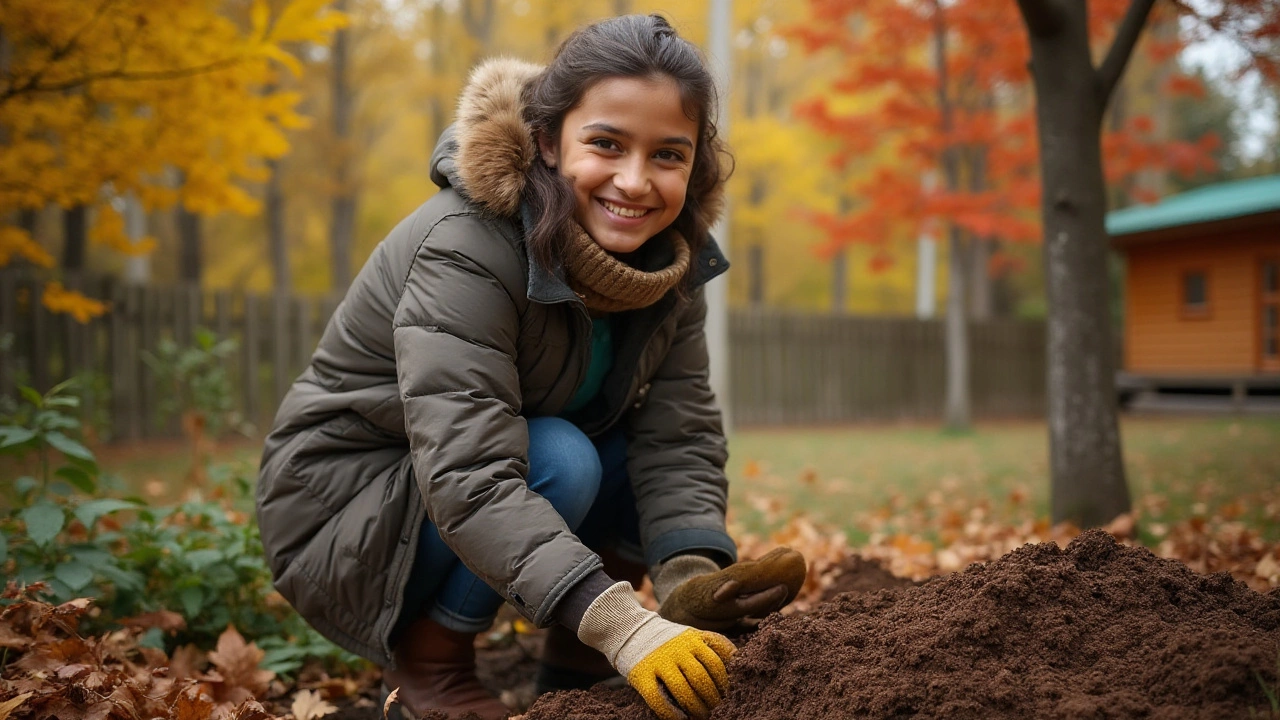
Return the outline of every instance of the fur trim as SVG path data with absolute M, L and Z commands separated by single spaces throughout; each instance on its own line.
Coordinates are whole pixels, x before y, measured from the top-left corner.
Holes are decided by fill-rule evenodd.
M 537 152 L 532 132 L 522 117 L 521 93 L 525 85 L 544 69 L 540 66 L 513 59 L 498 58 L 486 61 L 475 68 L 460 98 L 456 123 L 458 149 L 456 165 L 458 175 L 467 194 L 472 200 L 502 215 L 513 215 L 518 211 L 526 174 Z

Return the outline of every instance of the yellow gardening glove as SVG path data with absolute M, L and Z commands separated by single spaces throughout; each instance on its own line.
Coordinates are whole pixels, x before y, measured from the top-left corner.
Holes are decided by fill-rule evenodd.
M 594 600 L 584 614 L 578 632 L 579 639 L 602 653 L 641 695 L 652 710 L 663 720 L 706 719 L 728 689 L 728 675 L 725 663 L 735 651 L 733 644 L 721 635 L 684 626 L 668 621 L 641 606 L 628 582 L 618 582 Z
M 795 599 L 806 579 L 807 569 L 804 555 L 790 548 L 778 547 L 757 560 L 741 561 L 722 569 L 711 559 L 695 555 L 678 556 L 663 563 L 652 572 L 655 595 L 660 604 L 659 613 L 665 618 L 674 622 L 706 630 L 727 631 L 752 618 L 761 618 L 780 609 Z
M 689 716 L 701 720 L 707 718 L 728 689 L 728 675 L 724 664 L 736 650 L 734 646 L 727 638 L 712 632 L 688 628 L 648 654 L 626 674 L 629 684 L 638 691 L 650 707 L 662 720 L 682 720 L 681 709 Z M 679 703 L 679 708 L 672 707 L 662 689 Z

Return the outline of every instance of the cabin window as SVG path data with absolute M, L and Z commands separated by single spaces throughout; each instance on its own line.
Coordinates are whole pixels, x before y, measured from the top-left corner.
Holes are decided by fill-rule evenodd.
M 1204 317 L 1208 315 L 1209 305 L 1207 275 L 1205 271 L 1198 270 L 1184 273 L 1182 287 L 1182 307 L 1183 315 L 1187 317 Z

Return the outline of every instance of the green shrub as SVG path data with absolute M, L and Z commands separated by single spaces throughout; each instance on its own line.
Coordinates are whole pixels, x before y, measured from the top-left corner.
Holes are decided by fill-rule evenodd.
M 167 638 L 157 628 L 145 639 L 149 644 L 175 646 L 189 642 L 210 648 L 229 623 L 267 652 L 266 667 L 284 675 L 298 670 L 306 658 L 316 658 L 335 668 L 361 662 L 318 635 L 273 590 L 252 508 L 252 482 L 227 467 L 210 468 L 207 493 L 173 506 L 155 507 L 137 497 L 109 497 L 94 455 L 80 440 L 79 400 L 74 382 L 65 382 L 42 395 L 28 387 L 20 387 L 21 401 L 0 413 L 0 453 L 18 456 L 19 464 L 31 472 L 3 485 L 8 495 L 0 513 L 0 570 L 21 583 L 47 582 L 53 603 L 80 597 L 94 597 L 101 611 L 85 624 L 89 632 L 105 630 L 127 618 L 163 609 L 177 612 L 185 618 L 186 628 Z

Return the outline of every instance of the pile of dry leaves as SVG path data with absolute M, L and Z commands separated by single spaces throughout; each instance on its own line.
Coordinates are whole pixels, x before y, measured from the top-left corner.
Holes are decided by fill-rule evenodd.
M 334 712 L 334 706 L 325 700 L 358 690 L 358 679 L 312 678 L 289 696 L 288 689 L 270 672 L 260 668 L 263 652 L 230 627 L 222 634 L 214 651 L 205 653 L 192 646 L 180 647 L 171 658 L 164 651 L 137 644 L 142 632 L 154 626 L 169 632 L 182 628 L 182 617 L 165 611 L 127 620 L 125 628 L 99 637 L 83 637 L 78 631 L 81 618 L 93 608 L 90 599 L 80 599 L 55 606 L 34 599 L 44 588 L 41 584 L 20 588 L 11 582 L 0 596 L 6 604 L 0 611 L 0 718 L 53 717 L 62 720 L 107 720 L 111 718 L 155 718 L 174 720 L 313 720 Z

